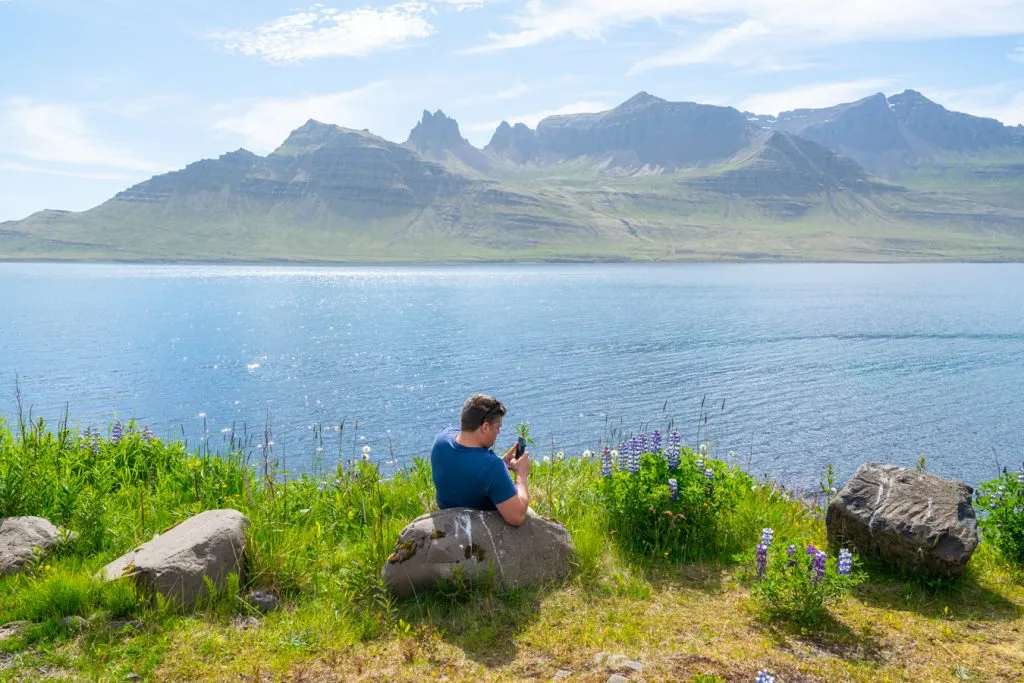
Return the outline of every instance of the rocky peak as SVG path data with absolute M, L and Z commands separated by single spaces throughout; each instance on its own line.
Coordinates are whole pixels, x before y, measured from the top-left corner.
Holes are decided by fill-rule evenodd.
M 621 111 L 630 110 L 648 107 L 653 104 L 665 103 L 667 100 L 651 95 L 645 91 L 641 91 L 616 107 L 615 109 Z
M 421 151 L 436 151 L 450 149 L 462 145 L 470 144 L 461 135 L 458 123 L 439 109 L 434 113 L 424 110 L 421 120 L 411 131 L 407 142 L 411 144 Z
M 539 150 L 539 145 L 536 132 L 522 123 L 517 123 L 513 126 L 506 121 L 502 121 L 495 131 L 485 150 L 492 153 L 504 156 L 517 163 L 525 163 L 533 158 Z

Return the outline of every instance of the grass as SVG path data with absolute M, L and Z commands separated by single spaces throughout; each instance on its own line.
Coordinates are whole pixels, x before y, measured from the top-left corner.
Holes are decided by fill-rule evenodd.
M 761 668 L 773 672 L 777 681 L 1019 681 L 1024 670 L 1024 573 L 1002 564 L 983 543 L 962 581 L 935 585 L 877 569 L 813 631 L 762 620 L 750 599 L 749 567 L 760 528 L 771 525 L 779 538 L 799 538 L 824 546 L 825 532 L 820 510 L 768 481 L 740 487 L 725 523 L 748 551 L 690 563 L 624 551 L 613 533 L 600 491 L 600 462 L 575 458 L 535 465 L 530 477 L 536 512 L 567 524 L 579 555 L 573 576 L 564 585 L 501 591 L 482 586 L 441 591 L 397 602 L 380 587 L 379 572 L 402 526 L 435 506 L 429 468 L 422 460 L 384 481 L 373 463 L 348 463 L 318 475 L 288 476 L 275 469 L 272 448 L 231 449 L 219 456 L 189 452 L 180 444 L 162 442 L 129 427 L 119 441 L 40 423 L 10 427 L 0 422 L 0 516 L 35 513 L 77 532 L 78 538 L 20 575 L 0 579 L 0 624 L 25 619 L 32 625 L 0 643 L 0 680 L 35 680 L 45 675 L 83 680 L 216 680 L 549 680 L 559 669 L 574 672 L 569 680 L 605 681 L 609 672 L 594 661 L 599 653 L 620 653 L 644 663 L 643 680 L 752 681 Z M 227 587 L 198 613 L 182 616 L 163 603 L 151 604 L 125 583 L 101 584 L 92 577 L 102 565 L 164 528 L 202 510 L 233 506 L 249 516 L 250 569 L 242 585 Z M 258 619 L 240 598 L 251 587 L 269 587 L 283 598 L 284 609 Z M 61 622 L 69 615 L 87 619 L 83 629 Z

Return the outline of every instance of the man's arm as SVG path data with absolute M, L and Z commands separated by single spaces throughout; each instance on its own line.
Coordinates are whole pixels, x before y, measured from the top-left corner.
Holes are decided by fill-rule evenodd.
M 497 509 L 507 523 L 513 526 L 520 526 L 526 521 L 530 498 L 528 484 L 528 478 L 530 466 L 529 453 L 525 452 L 522 456 L 510 462 L 509 466 L 516 474 L 515 488 L 516 494 L 503 502 L 496 505 Z

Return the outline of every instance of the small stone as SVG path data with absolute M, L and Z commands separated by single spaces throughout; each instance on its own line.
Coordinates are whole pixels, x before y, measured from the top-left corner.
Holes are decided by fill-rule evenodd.
M 626 669 L 626 663 L 629 661 L 624 654 L 614 654 L 609 656 L 605 660 L 605 665 L 608 669 L 613 671 L 618 670 Z
M 71 616 L 67 616 L 61 619 L 60 622 L 61 627 L 73 631 L 81 631 L 88 627 L 89 623 L 85 618 L 77 615 L 73 615 Z
M 607 683 L 628 683 L 628 679 L 624 676 L 620 674 L 616 673 L 612 675 L 607 679 Z
M 279 600 L 276 595 L 267 590 L 255 590 L 250 593 L 247 598 L 247 602 L 260 612 L 264 614 L 278 610 L 279 604 Z
M 0 626 L 0 641 L 18 634 L 21 631 L 30 625 L 30 622 L 26 621 L 16 621 Z
M 260 627 L 260 622 L 256 617 L 249 615 L 251 616 L 236 615 L 232 620 L 232 627 L 238 630 L 246 630 Z
M 572 674 L 572 672 L 568 670 L 558 670 L 553 676 L 553 680 L 563 680 L 569 678 Z
M 125 681 L 137 681 L 141 680 L 141 676 L 138 674 L 133 672 L 129 672 L 125 677 Z
M 623 664 L 624 667 L 629 669 L 635 672 L 641 672 L 643 668 L 643 664 L 638 661 L 632 660 L 626 660 Z
M 602 651 L 595 654 L 594 659 L 594 665 L 598 666 L 602 665 L 605 659 L 608 655 L 608 653 Z

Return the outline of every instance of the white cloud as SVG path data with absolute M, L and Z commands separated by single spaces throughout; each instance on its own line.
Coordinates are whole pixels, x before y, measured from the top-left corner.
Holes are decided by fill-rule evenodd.
M 393 103 L 386 95 L 384 82 L 378 82 L 354 90 L 289 99 L 279 98 L 265 99 L 238 105 L 229 105 L 221 109 L 226 113 L 213 124 L 215 130 L 242 136 L 245 146 L 255 152 L 266 152 L 274 149 L 282 143 L 290 132 L 311 118 L 324 122 L 357 129 L 372 128 L 379 124 L 381 111 Z
M 637 70 L 703 62 L 751 61 L 760 54 L 798 51 L 810 47 L 867 41 L 888 40 L 905 41 L 946 37 L 1012 35 L 1024 34 L 1024 3 L 1011 0 L 977 0 L 968 4 L 960 0 L 864 0 L 853 2 L 829 0 L 628 0 L 528 0 L 523 11 L 509 18 L 516 30 L 489 36 L 489 41 L 469 51 L 480 53 L 523 47 L 566 36 L 598 40 L 612 29 L 642 22 L 685 21 L 705 30 L 677 49 L 638 62 Z
M 427 4 L 413 1 L 396 4 L 380 9 L 365 7 L 344 11 L 316 4 L 306 10 L 278 18 L 254 29 L 211 33 L 209 37 L 220 42 L 226 51 L 261 57 L 273 63 L 286 64 L 327 57 L 358 57 L 397 47 L 413 39 L 429 37 L 434 29 L 424 16 L 428 9 Z
M 29 160 L 83 166 L 96 166 L 148 172 L 163 170 L 161 165 L 137 158 L 129 151 L 102 141 L 89 129 L 82 111 L 78 107 L 66 104 L 40 103 L 20 96 L 0 103 L 0 128 L 7 133 L 0 144 L 0 152 Z
M 948 109 L 998 120 L 1007 125 L 1015 125 L 1024 124 L 1024 81 L 1010 81 L 967 89 L 955 90 L 944 90 L 940 88 L 924 89 L 923 94 Z
M 137 180 L 137 176 L 113 172 L 68 170 L 36 166 L 21 163 L 0 161 L 0 171 L 5 171 L 21 173 L 29 173 L 67 177 L 91 180 L 106 180 L 129 181 Z
M 840 103 L 851 102 L 884 90 L 893 83 L 893 79 L 862 79 L 851 81 L 828 83 L 809 84 L 783 90 L 753 94 L 746 98 L 739 106 L 741 110 L 759 114 L 767 114 L 776 115 L 784 111 L 806 108 L 826 108 Z
M 467 10 L 480 8 L 487 4 L 494 2 L 496 0 L 435 0 L 437 4 L 451 7 L 457 11 L 460 12 Z
M 512 124 L 522 123 L 534 129 L 540 121 L 550 116 L 600 112 L 608 110 L 609 106 L 603 103 L 590 101 L 579 101 L 558 108 L 534 112 L 506 118 L 505 120 Z M 501 124 L 500 120 L 469 125 L 468 130 L 478 132 L 492 132 Z

